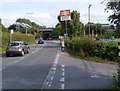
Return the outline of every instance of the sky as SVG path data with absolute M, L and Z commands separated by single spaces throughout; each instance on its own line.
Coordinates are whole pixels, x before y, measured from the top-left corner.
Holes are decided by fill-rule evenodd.
M 104 9 L 106 8 L 107 0 L 73 0 L 8 0 L 0 0 L 1 4 L 0 5 L 0 16 L 2 20 L 2 24 L 6 27 L 8 27 L 12 24 L 19 18 L 25 18 L 31 20 L 31 21 L 36 23 L 40 25 L 41 26 L 51 27 L 55 27 L 55 26 L 58 22 L 57 17 L 60 13 L 60 10 L 65 10 L 70 9 L 71 13 L 73 10 L 77 10 L 80 14 L 80 21 L 85 24 L 88 22 L 88 7 L 91 3 L 93 5 L 90 8 L 90 21 L 96 23 L 111 23 L 108 20 L 108 18 L 111 13 L 112 12 L 108 12 L 108 14 Z M 102 4 L 101 3 L 102 1 L 105 1 Z

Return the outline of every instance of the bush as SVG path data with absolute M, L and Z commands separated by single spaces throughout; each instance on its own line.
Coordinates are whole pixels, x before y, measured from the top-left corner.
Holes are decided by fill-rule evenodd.
M 79 55 L 83 58 L 84 57 L 99 57 L 103 59 L 106 59 L 112 61 L 118 61 L 117 58 L 118 55 L 117 50 L 117 42 L 113 41 L 107 42 L 99 42 L 90 37 L 84 37 L 80 38 L 76 37 L 77 38 L 73 38 L 73 39 L 68 41 L 67 44 L 68 42 L 67 46 L 67 50 L 68 49 L 72 51 L 77 53 L 75 54 L 80 53 Z

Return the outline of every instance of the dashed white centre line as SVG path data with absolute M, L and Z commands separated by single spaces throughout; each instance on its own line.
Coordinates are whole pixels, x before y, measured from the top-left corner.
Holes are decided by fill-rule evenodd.
M 66 70 L 64 68 L 60 68 L 62 69 L 60 70 L 64 72 Z
M 61 65 L 61 67 L 65 67 L 65 65 Z
M 50 70 L 41 88 L 41 89 L 45 89 L 51 87 L 52 85 L 52 83 L 54 76 L 55 73 L 57 68 L 56 69 L 59 58 L 59 54 L 57 54 L 57 55 Z M 49 79 L 49 77 L 50 77 L 50 78 Z
M 65 72 L 61 72 L 63 73 L 60 75 L 65 76 Z
M 31 53 L 34 53 L 43 48 L 46 44 L 41 47 L 41 48 L 34 51 Z
M 65 88 L 65 84 L 61 84 L 61 88 L 59 89 L 64 89 Z
M 60 82 L 65 82 L 65 78 L 63 77 L 61 77 L 60 80 Z

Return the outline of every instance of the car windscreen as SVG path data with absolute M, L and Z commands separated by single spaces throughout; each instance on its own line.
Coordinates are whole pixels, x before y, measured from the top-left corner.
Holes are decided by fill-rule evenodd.
M 20 44 L 18 43 L 9 43 L 8 46 L 18 46 Z

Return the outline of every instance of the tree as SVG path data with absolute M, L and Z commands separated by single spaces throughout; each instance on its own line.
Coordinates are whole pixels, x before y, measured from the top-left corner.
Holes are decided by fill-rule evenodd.
M 0 18 L 0 32 L 8 32 L 8 29 L 4 27 L 3 23 L 2 25 L 2 20 Z
M 116 29 L 117 31 L 115 32 L 119 34 L 118 36 L 120 36 L 120 5 L 120 1 L 118 2 L 109 2 L 108 1 L 107 6 L 105 10 L 112 10 L 113 12 L 113 14 L 109 16 L 109 21 L 112 23 L 116 24 Z
M 52 33 L 53 36 L 60 36 L 61 34 L 61 26 L 59 22 L 55 27 L 55 28 Z
M 67 26 L 68 36 L 72 38 L 72 37 L 77 36 L 83 36 L 84 32 L 84 24 L 80 22 L 80 13 L 76 11 L 72 11 L 71 14 L 71 20 L 67 21 Z M 65 28 L 66 30 L 65 25 L 65 21 L 61 21 L 60 18 L 60 16 L 58 16 L 58 21 L 60 22 L 62 30 L 61 29 L 62 36 L 65 32 Z
M 43 26 L 44 27 L 40 26 L 34 22 L 33 22 L 28 19 L 22 18 L 23 19 L 20 18 L 15 21 L 19 23 L 20 24 L 14 24 L 10 25 L 8 29 L 10 30 L 13 29 L 16 33 L 18 31 L 22 33 L 26 33 L 26 29 L 25 24 L 29 26 L 27 29 L 27 32 L 33 34 L 39 33 L 38 32 L 40 29 L 41 28 L 45 27 Z

